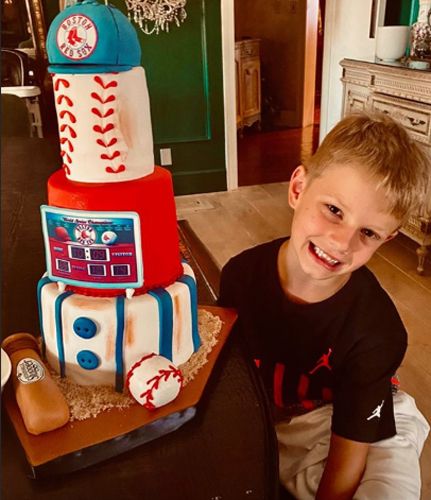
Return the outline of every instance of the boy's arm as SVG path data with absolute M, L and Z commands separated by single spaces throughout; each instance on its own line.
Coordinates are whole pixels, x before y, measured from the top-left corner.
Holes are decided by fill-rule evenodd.
M 332 433 L 327 461 L 317 492 L 316 500 L 338 500 L 351 499 L 356 491 L 364 471 L 369 447 L 368 443 L 359 442 L 344 438 Z

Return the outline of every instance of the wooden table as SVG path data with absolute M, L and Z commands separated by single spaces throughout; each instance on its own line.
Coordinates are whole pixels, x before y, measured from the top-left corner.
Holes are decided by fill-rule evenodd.
M 29 499 L 53 500 L 76 498 L 82 500 L 98 498 L 144 499 L 231 500 L 260 500 L 278 498 L 277 449 L 275 437 L 262 387 L 250 362 L 246 359 L 236 336 L 231 335 L 218 359 L 193 419 L 174 432 L 80 471 L 33 480 L 27 476 L 28 466 L 25 456 L 6 415 L 2 418 L 2 498 L 6 500 Z M 2 145 L 2 213 L 3 297 L 2 332 L 3 337 L 19 330 L 38 334 L 38 323 L 35 285 L 45 268 L 40 224 L 39 205 L 46 201 L 46 182 L 49 175 L 60 166 L 57 142 L 44 139 L 8 138 Z

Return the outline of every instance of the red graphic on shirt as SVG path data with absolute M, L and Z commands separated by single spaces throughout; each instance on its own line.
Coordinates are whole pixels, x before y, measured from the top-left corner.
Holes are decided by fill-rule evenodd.
M 299 404 L 303 409 L 309 411 L 320 405 L 324 402 L 327 403 L 333 400 L 333 393 L 331 388 L 326 386 L 321 387 L 321 392 L 320 397 L 312 396 L 316 399 L 310 399 L 310 386 L 313 376 L 321 369 L 325 368 L 329 371 L 332 371 L 330 359 L 333 352 L 333 348 L 328 348 L 328 351 L 321 356 L 317 361 L 314 367 L 306 373 L 301 374 L 299 378 L 296 393 Z M 278 407 L 285 407 L 284 394 L 286 370 L 286 366 L 284 363 L 276 362 L 273 371 L 272 379 L 273 399 L 274 404 Z M 257 368 L 261 368 L 261 359 L 255 359 L 254 362 Z
M 279 407 L 284 407 L 283 400 L 283 384 L 285 368 L 285 365 L 281 363 L 276 363 L 274 374 L 274 378 L 273 382 L 274 388 L 274 403 Z
M 322 368 L 325 368 L 330 371 L 333 369 L 330 363 L 330 357 L 332 353 L 332 348 L 329 348 L 326 354 L 324 353 L 318 360 L 313 368 L 306 374 L 301 374 L 298 385 L 297 390 L 297 396 L 302 405 L 305 409 L 310 410 L 314 408 L 315 406 L 314 402 L 308 398 L 309 389 L 310 383 L 310 376 L 314 375 L 316 372 Z M 322 387 L 321 396 L 322 401 L 332 401 L 332 390 L 328 387 Z
M 329 348 L 327 354 L 323 354 L 319 359 L 317 362 L 316 366 L 310 371 L 309 372 L 310 375 L 314 374 L 318 369 L 324 367 L 328 368 L 328 370 L 332 370 L 332 368 L 329 361 L 329 358 L 332 352 L 332 348 Z

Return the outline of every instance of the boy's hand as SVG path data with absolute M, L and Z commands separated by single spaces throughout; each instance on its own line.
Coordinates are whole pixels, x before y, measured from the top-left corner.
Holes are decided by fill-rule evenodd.
M 336 435 L 332 432 L 331 437 L 329 452 L 326 464 L 319 486 L 316 496 L 316 500 L 338 500 L 351 499 L 355 493 L 364 472 L 369 446 L 369 444 L 350 440 Z

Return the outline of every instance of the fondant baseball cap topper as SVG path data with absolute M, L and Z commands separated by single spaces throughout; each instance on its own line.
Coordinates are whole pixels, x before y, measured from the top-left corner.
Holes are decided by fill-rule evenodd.
M 52 22 L 47 35 L 47 51 L 49 63 L 48 70 L 53 73 L 100 73 L 128 71 L 134 67 L 141 65 L 141 50 L 136 31 L 125 15 L 113 6 L 100 3 L 96 0 L 86 0 L 81 3 L 65 8 Z

